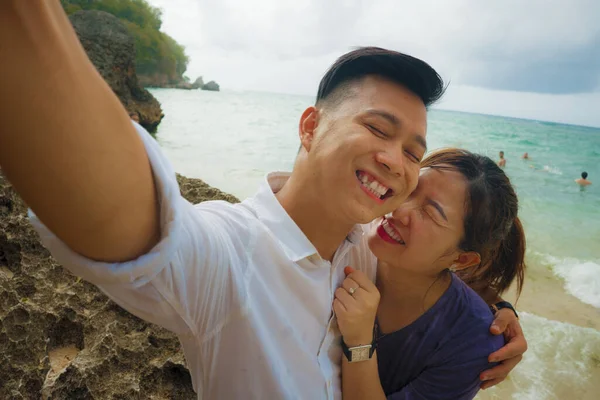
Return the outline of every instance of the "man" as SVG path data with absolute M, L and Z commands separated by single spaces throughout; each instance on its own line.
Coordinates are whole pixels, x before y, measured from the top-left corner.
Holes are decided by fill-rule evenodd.
M 505 167 L 506 163 L 506 160 L 504 158 L 504 151 L 500 151 L 499 154 L 499 158 L 500 158 L 498 162 L 497 161 L 498 166 L 503 167 Z
M 527 159 L 525 160 L 529 159 L 529 157 L 528 152 L 526 152 L 522 155 L 522 159 Z
M 362 224 L 395 209 L 417 185 L 419 162 L 425 152 L 426 107 L 442 95 L 444 85 L 435 71 L 424 62 L 402 54 L 371 48 L 347 54 L 338 61 L 322 80 L 316 105 L 305 110 L 300 119 L 299 133 L 302 146 L 292 174 L 272 173 L 255 196 L 237 205 L 220 202 L 208 202 L 193 206 L 181 198 L 173 171 L 155 142 L 139 125 L 132 125 L 119 102 L 87 59 L 58 1 L 23 2 L 15 0 L 0 3 L 0 48 L 12 57 L 0 65 L 0 98 L 11 104 L 0 109 L 4 121 L 0 149 L 0 166 L 34 212 L 32 220 L 52 254 L 67 268 L 100 287 L 108 296 L 137 316 L 166 327 L 179 335 L 199 398 L 340 398 L 341 339 L 331 312 L 334 291 L 344 279 L 343 267 L 352 265 L 374 276 L 374 265 L 362 238 Z M 499 334 L 510 321 L 511 343 L 494 356 L 509 360 L 489 372 L 491 385 L 503 379 L 525 351 L 526 344 L 511 310 L 500 310 L 497 321 Z M 34 108 L 36 119 L 19 117 Z
M 592 182 L 588 180 L 587 179 L 588 173 L 584 171 L 584 172 L 581 173 L 581 178 L 576 179 L 575 182 L 581 186 L 582 187 L 584 187 L 592 184 Z

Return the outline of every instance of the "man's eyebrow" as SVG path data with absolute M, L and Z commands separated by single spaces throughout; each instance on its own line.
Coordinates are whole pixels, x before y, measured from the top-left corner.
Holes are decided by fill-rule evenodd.
M 443 209 L 439 203 L 430 198 L 428 198 L 427 201 L 427 203 L 431 205 L 437 209 L 437 210 L 441 215 L 444 219 L 446 221 L 448 221 L 448 219 Z
M 400 127 L 401 126 L 401 122 L 399 118 L 392 114 L 386 111 L 377 109 L 371 109 L 366 111 L 366 113 L 373 116 L 377 116 L 381 117 L 385 119 L 389 122 L 396 127 Z
M 377 109 L 366 110 L 366 114 L 373 116 L 377 116 L 385 119 L 397 128 L 399 128 L 402 124 L 400 119 L 396 116 L 386 111 Z M 427 151 L 427 144 L 426 140 L 423 136 L 418 134 L 414 134 L 414 140 Z

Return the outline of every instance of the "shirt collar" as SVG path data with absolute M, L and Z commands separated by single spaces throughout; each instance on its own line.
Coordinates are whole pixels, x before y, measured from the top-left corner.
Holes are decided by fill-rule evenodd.
M 295 262 L 315 254 L 318 254 L 317 250 L 281 205 L 275 195 L 284 185 L 292 174 L 288 172 L 272 172 L 267 174 L 258 191 L 252 199 L 253 205 L 257 213 L 259 218 L 270 230 L 283 246 L 285 252 L 289 259 Z M 353 244 L 357 244 L 364 233 L 364 228 L 360 225 L 355 225 L 346 238 Z

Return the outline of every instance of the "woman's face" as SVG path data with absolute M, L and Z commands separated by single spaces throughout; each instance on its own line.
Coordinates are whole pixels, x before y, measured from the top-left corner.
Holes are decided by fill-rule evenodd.
M 392 267 L 433 276 L 454 264 L 461 253 L 458 247 L 464 232 L 465 199 L 467 184 L 463 176 L 456 171 L 426 168 L 421 170 L 417 188 L 403 204 L 390 215 L 384 217 L 375 224 L 368 238 L 369 247 L 378 259 Z

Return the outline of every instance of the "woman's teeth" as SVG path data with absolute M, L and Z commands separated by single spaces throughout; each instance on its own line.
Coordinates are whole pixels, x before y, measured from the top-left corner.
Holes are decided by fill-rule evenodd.
M 383 229 L 384 229 L 386 233 L 396 241 L 401 244 L 405 244 L 405 243 L 402 239 L 402 238 L 391 225 L 388 221 L 388 220 L 384 218 L 382 222 Z
M 361 183 L 364 188 L 368 190 L 375 195 L 381 198 L 386 194 L 389 188 L 388 188 L 377 181 L 372 177 L 364 172 L 360 171 L 357 176 Z

